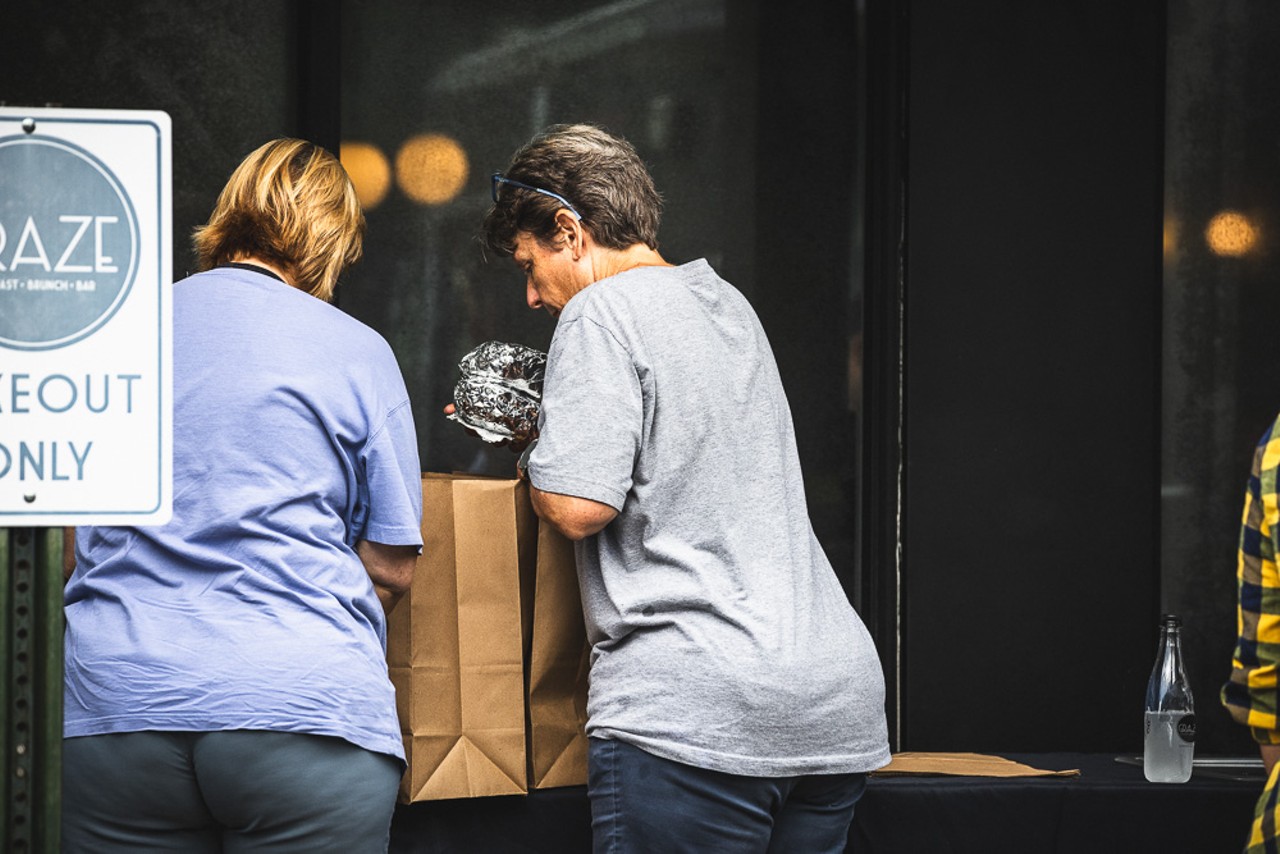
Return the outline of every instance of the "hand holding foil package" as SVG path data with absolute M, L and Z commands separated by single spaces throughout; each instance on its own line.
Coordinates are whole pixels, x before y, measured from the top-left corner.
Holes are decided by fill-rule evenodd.
M 536 429 L 547 356 L 543 352 L 517 344 L 492 341 L 480 345 L 468 353 L 458 364 L 462 377 L 455 386 L 454 395 L 455 412 L 449 418 L 476 432 L 485 442 L 498 443 L 531 435 Z

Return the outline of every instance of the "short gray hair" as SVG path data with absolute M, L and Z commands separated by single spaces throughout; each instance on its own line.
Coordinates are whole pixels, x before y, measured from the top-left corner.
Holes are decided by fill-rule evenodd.
M 516 151 L 503 176 L 517 182 L 554 193 L 568 201 L 595 242 L 607 248 L 623 249 L 640 243 L 657 250 L 662 200 L 646 167 L 631 143 L 589 123 L 552 125 Z M 556 232 L 554 214 L 565 206 L 551 196 L 509 184 L 499 184 L 497 200 L 484 219 L 481 238 L 490 249 L 503 254 L 513 253 L 517 234 L 527 232 L 540 241 L 549 243 Z

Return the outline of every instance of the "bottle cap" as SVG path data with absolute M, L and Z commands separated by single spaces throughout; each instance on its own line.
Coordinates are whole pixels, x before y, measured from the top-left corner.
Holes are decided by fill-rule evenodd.
M 1179 627 L 1181 624 L 1181 620 L 1179 616 L 1172 614 L 1163 614 L 1161 620 L 1162 624 L 1167 627 Z

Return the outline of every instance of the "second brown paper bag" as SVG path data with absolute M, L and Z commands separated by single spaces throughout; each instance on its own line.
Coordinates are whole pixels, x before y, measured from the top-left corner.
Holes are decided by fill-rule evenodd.
M 589 656 L 576 571 L 573 543 L 543 523 L 539 525 L 533 594 L 525 603 L 533 609 L 526 617 L 526 641 L 529 779 L 531 788 L 547 788 L 587 783 L 586 694 Z
M 571 543 L 538 522 L 529 501 L 527 484 L 516 480 L 424 473 L 423 549 L 411 588 L 388 619 L 388 662 L 397 697 L 408 762 L 400 793 L 400 802 L 525 793 L 530 788 L 583 784 L 586 778 L 585 720 L 586 646 Z

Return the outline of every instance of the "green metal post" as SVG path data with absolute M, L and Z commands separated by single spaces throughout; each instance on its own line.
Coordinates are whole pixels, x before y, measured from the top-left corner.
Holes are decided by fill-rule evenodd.
M 58 528 L 0 528 L 0 645 L 3 649 L 3 676 L 4 696 L 0 716 L 5 756 L 0 791 L 0 800 L 4 805 L 4 850 L 16 854 L 56 854 L 60 847 L 62 716 L 62 665 L 63 620 L 62 601 L 62 530 Z

